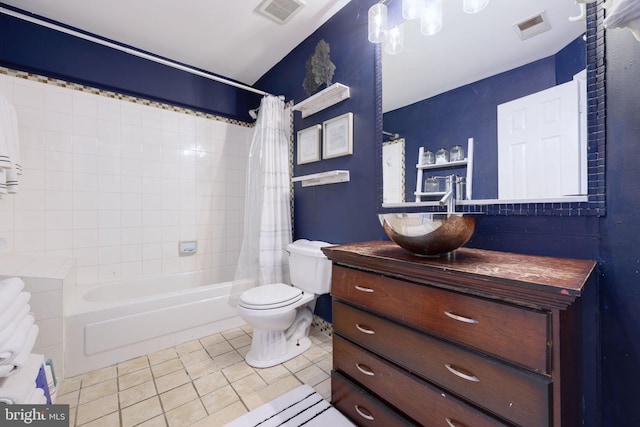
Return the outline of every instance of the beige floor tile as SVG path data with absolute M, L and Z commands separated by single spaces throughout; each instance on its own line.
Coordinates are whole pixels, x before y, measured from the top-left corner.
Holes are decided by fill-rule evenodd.
M 72 427 L 76 425 L 77 411 L 77 407 L 73 407 L 75 408 L 70 408 L 69 413 L 69 426 Z
M 155 417 L 142 423 L 137 425 L 137 427 L 166 427 L 167 425 L 164 414 Z
M 201 377 L 213 372 L 218 371 L 220 369 L 212 359 L 208 359 L 192 365 L 190 365 L 185 368 L 190 378 L 194 380 Z
M 314 386 L 325 380 L 329 378 L 329 374 L 328 374 L 317 366 L 316 365 L 312 365 L 299 371 L 295 374 L 300 381 L 311 386 Z
M 113 413 L 97 419 L 88 423 L 82 425 L 82 427 L 112 427 L 120 425 L 120 414 L 117 412 L 113 412 Z
M 256 372 L 268 383 L 272 383 L 281 378 L 292 374 L 285 367 L 281 365 L 277 365 L 269 368 L 257 369 L 256 368 Z
M 318 367 L 329 374 L 330 374 L 333 368 L 333 359 L 331 354 L 328 354 L 327 356 L 320 360 L 315 363 Z
M 145 368 L 149 366 L 149 362 L 147 356 L 143 356 L 133 359 L 129 360 L 125 362 L 119 363 L 117 366 L 119 376 L 130 373 Z
M 214 357 L 214 361 L 219 368 L 225 368 L 235 364 L 241 361 L 244 361 L 244 357 L 236 351 L 234 350 L 228 352 Z
M 80 393 L 79 404 L 82 405 L 109 395 L 117 393 L 117 381 L 115 378 L 90 386 L 81 388 Z
M 236 338 L 240 336 L 246 335 L 246 334 L 241 328 L 238 328 L 227 331 L 220 333 L 226 338 L 224 339 L 230 340 Z
M 314 388 L 323 398 L 329 402 L 331 401 L 331 378 L 329 377 L 323 381 L 318 384 L 314 386 Z
M 249 351 L 251 348 L 251 346 L 249 344 L 248 346 L 242 347 L 237 349 L 238 353 L 242 356 L 243 359 L 246 359 L 246 356 Z
M 174 347 L 179 356 L 180 355 L 181 355 L 195 351 L 203 348 L 201 344 L 198 340 L 194 340 L 179 345 Z
M 72 392 L 57 396 L 55 402 L 57 404 L 67 404 L 71 407 L 69 408 L 74 408 L 78 406 L 79 400 L 80 390 L 77 390 Z
M 234 389 L 229 384 L 208 394 L 202 397 L 201 399 L 208 413 L 212 414 L 230 405 L 235 402 L 240 400 Z
M 123 409 L 121 410 L 122 420 L 122 427 L 128 427 L 136 425 L 162 414 L 162 409 L 158 395 Z
M 232 386 L 241 397 L 245 396 L 255 391 L 265 387 L 267 384 L 257 373 L 253 373 L 249 375 L 244 377 L 237 381 L 231 383 Z
M 171 410 L 166 413 L 167 420 L 170 427 L 181 427 L 188 426 L 206 417 L 208 414 L 199 398 L 176 408 Z
M 241 327 L 242 330 L 246 333 L 251 336 L 253 333 L 253 328 L 252 326 L 247 324 L 247 325 Z
M 222 427 L 226 424 L 238 418 L 248 412 L 244 405 L 239 401 L 238 401 L 226 407 L 191 425 L 191 427 Z
M 182 363 L 179 358 L 175 358 L 150 366 L 154 377 L 160 377 L 179 370 L 183 369 L 184 367 Z
M 82 376 L 78 376 L 70 378 L 65 378 L 59 381 L 57 387 L 57 392 L 58 396 L 59 396 L 79 390 L 81 386 Z
M 122 391 L 119 394 L 120 407 L 123 408 L 127 407 L 147 399 L 157 394 L 155 385 L 153 381 L 149 381 L 144 383 L 137 385 Z
M 174 372 L 165 376 L 159 377 L 155 379 L 156 386 L 158 393 L 163 393 L 167 391 L 180 386 L 189 382 L 190 380 L 185 370 L 183 368 L 182 370 Z
M 236 349 L 242 348 L 250 345 L 251 343 L 252 338 L 249 336 L 245 334 L 242 335 L 231 339 L 230 338 L 228 342 Z
M 150 365 L 155 365 L 178 357 L 178 355 L 174 348 L 171 347 L 148 355 Z
M 311 365 L 311 361 L 303 355 L 300 355 L 288 361 L 283 364 L 288 370 L 295 373 L 302 369 Z
M 165 412 L 178 407 L 193 400 L 198 399 L 199 397 L 194 387 L 190 382 L 179 387 L 173 389 L 161 394 L 160 398 Z
M 224 342 L 226 341 L 224 337 L 220 334 L 216 334 L 201 338 L 200 341 L 203 347 L 207 347 L 218 343 Z
M 86 374 L 82 377 L 82 387 L 84 387 L 92 385 L 117 377 L 117 371 L 115 366 L 105 368 L 90 372 Z
M 118 410 L 118 401 L 116 393 L 93 401 L 83 405 L 78 405 L 76 420 L 77 425 L 81 425 L 91 421 L 95 420 Z
M 320 347 L 330 353 L 332 353 L 333 349 L 333 342 L 331 341 L 320 344 L 319 347 Z
M 327 351 L 317 346 L 313 346 L 305 352 L 303 354 L 305 357 L 315 363 L 324 358 L 328 356 L 329 354 Z
M 207 352 L 203 347 L 199 349 L 192 352 L 183 354 L 179 357 L 181 361 L 185 367 L 207 360 L 212 360 L 211 356 Z
M 244 377 L 256 372 L 254 369 L 243 361 L 222 369 L 223 373 L 228 380 L 228 381 L 232 383 Z
M 225 376 L 220 371 L 216 371 L 208 374 L 193 381 L 194 385 L 200 396 L 203 396 L 211 392 L 216 390 L 229 384 Z
M 121 391 L 126 389 L 149 381 L 153 379 L 153 377 L 150 368 L 146 368 L 127 374 L 123 375 L 118 378 L 118 384 Z
M 292 375 L 287 377 L 282 378 L 275 382 L 259 390 L 242 397 L 242 400 L 249 409 L 252 410 L 297 387 L 303 384 Z
M 220 355 L 222 355 L 231 351 L 235 349 L 226 341 L 216 343 L 205 346 L 205 350 L 213 357 L 215 358 Z

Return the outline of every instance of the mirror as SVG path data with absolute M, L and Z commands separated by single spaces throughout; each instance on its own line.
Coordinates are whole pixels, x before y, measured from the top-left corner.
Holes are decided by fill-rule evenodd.
M 594 35 L 598 27 L 594 17 L 589 23 L 568 20 L 581 12 L 575 2 L 559 2 L 555 0 L 491 0 L 486 9 L 474 15 L 463 14 L 461 1 L 443 1 L 443 29 L 433 37 L 420 35 L 418 21 L 404 21 L 404 50 L 394 56 L 379 51 L 383 111 L 382 130 L 404 139 L 405 152 L 406 182 L 405 202 L 413 202 L 417 184 L 419 147 L 435 152 L 440 148 L 450 149 L 455 145 L 462 145 L 468 152 L 467 139 L 473 137 L 473 199 L 458 202 L 465 211 L 504 212 L 504 207 L 490 207 L 494 205 L 552 204 L 548 198 L 507 200 L 498 197 L 498 178 L 497 105 L 573 80 L 574 75 L 585 68 L 586 63 L 597 64 L 596 48 L 587 57 L 583 35 L 589 25 Z M 571 204 L 581 211 L 577 214 L 603 213 L 604 201 L 595 196 L 593 189 L 605 185 L 592 183 L 594 179 L 604 179 L 591 173 L 587 184 L 586 167 L 582 167 L 581 191 L 578 196 L 563 198 L 562 204 Z M 515 23 L 532 21 L 519 26 L 524 27 L 539 21 L 551 23 L 551 29 L 521 41 L 515 29 Z M 589 154 L 603 148 L 604 141 L 596 141 L 592 134 L 587 134 Z M 399 21 L 401 1 L 389 3 L 389 19 Z M 466 167 L 424 173 L 466 175 Z M 588 163 L 585 142 L 580 155 L 583 162 Z M 394 204 L 385 203 L 381 194 L 382 206 L 394 208 Z M 589 159 L 588 168 L 592 172 L 593 163 Z M 511 44 L 503 42 L 508 38 L 514 39 Z M 379 189 L 392 185 L 384 182 Z M 498 41 L 490 39 L 496 34 Z

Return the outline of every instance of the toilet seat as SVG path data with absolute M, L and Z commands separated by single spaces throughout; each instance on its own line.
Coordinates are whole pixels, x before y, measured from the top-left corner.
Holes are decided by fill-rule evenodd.
M 303 291 L 295 287 L 281 283 L 263 285 L 248 290 L 242 293 L 240 297 L 239 305 L 244 308 L 256 310 L 268 310 L 287 306 L 293 304 L 298 301 L 303 297 Z

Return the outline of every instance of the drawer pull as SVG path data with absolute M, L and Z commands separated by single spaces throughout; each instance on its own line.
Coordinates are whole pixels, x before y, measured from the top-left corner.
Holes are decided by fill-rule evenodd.
M 448 426 L 451 427 L 465 427 L 463 424 L 455 423 L 452 419 L 447 417 L 445 420 Z
M 362 373 L 369 376 L 375 376 L 375 373 L 369 368 L 365 365 L 361 365 L 360 363 L 356 363 L 355 365 L 358 370 Z
M 452 313 L 448 311 L 444 311 L 444 314 L 452 319 L 462 322 L 466 323 L 475 324 L 479 323 L 479 321 L 474 319 L 461 316 Z
M 369 293 L 373 293 L 374 291 L 375 290 L 370 288 L 359 286 L 360 285 L 355 285 L 355 289 L 362 292 Z
M 361 326 L 360 324 L 355 324 L 355 326 L 360 332 L 371 335 L 375 334 L 375 331 L 365 326 Z
M 369 421 L 374 421 L 374 417 L 369 413 L 369 411 L 363 408 L 356 404 L 354 407 L 357 413 L 363 418 Z
M 449 364 L 445 364 L 445 366 L 450 372 L 459 377 L 472 382 L 480 382 L 479 378 L 473 375 L 466 374 L 460 371 L 451 365 Z

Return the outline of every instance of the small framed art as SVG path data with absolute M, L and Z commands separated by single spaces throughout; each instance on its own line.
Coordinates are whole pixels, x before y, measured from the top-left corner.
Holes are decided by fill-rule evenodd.
M 353 114 L 350 112 L 323 122 L 323 159 L 338 157 L 353 154 Z
M 320 160 L 320 144 L 321 140 L 320 138 L 322 127 L 321 125 L 316 125 L 297 132 L 297 164 L 303 164 L 318 161 Z

